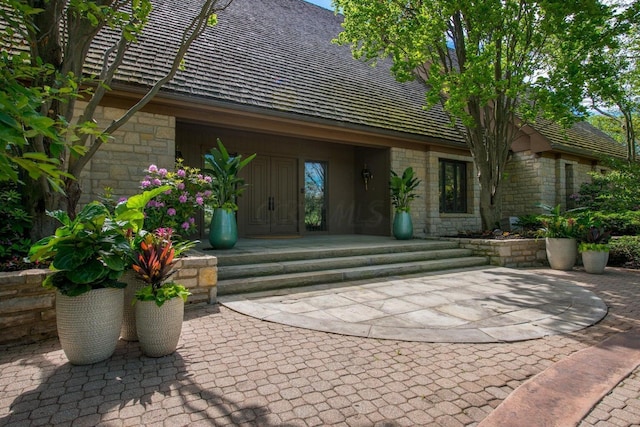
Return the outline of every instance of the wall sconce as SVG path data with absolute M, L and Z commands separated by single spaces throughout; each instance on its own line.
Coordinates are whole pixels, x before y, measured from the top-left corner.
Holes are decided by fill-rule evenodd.
M 367 168 L 367 164 L 365 162 L 363 170 L 361 171 L 361 175 L 363 179 L 365 188 L 365 191 L 369 190 L 368 189 L 368 185 L 369 181 L 373 179 L 374 177 L 372 172 Z

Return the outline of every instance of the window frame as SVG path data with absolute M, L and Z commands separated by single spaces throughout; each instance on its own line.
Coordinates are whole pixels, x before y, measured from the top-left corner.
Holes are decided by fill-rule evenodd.
M 439 212 L 445 214 L 464 214 L 468 213 L 468 187 L 467 183 L 468 179 L 468 162 L 444 158 L 439 158 Z M 454 196 L 454 205 L 453 209 L 447 210 L 446 181 L 445 176 L 449 165 L 454 167 L 454 191 L 458 196 Z

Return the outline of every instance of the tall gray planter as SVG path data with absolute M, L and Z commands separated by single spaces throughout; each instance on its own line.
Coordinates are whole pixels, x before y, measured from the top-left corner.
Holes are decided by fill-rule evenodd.
M 577 253 L 577 243 L 575 238 L 545 238 L 546 252 L 547 258 L 551 268 L 558 270 L 571 270 L 576 263 Z

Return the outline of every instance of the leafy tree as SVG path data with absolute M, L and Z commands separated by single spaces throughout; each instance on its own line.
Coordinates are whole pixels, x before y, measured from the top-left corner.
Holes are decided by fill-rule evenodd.
M 426 107 L 440 103 L 451 118 L 452 124 L 462 124 L 461 130 L 479 172 L 481 225 L 486 229 L 492 228 L 501 217 L 502 182 L 509 151 L 521 128 L 542 118 L 552 119 L 566 126 L 576 119 L 574 113 L 584 114 L 586 110 L 582 107 L 584 72 L 581 66 L 591 54 L 609 43 L 607 29 L 612 10 L 596 0 L 581 0 L 569 2 L 517 0 L 488 0 L 484 1 L 458 0 L 334 0 L 335 9 L 344 15 L 343 30 L 336 39 L 338 43 L 351 45 L 354 58 L 369 60 L 389 56 L 393 61 L 392 71 L 398 80 L 405 81 L 417 78 L 426 82 Z
M 590 58 L 586 66 L 589 77 L 587 81 L 588 96 L 591 100 L 592 107 L 604 117 L 595 117 L 589 121 L 611 134 L 627 146 L 627 160 L 632 161 L 636 160 L 638 148 L 636 132 L 638 115 L 640 108 L 640 98 L 638 94 L 640 87 L 640 76 L 638 68 L 638 52 L 640 52 L 640 5 L 636 1 L 628 5 L 625 1 L 614 4 L 621 12 L 615 17 L 611 30 L 615 37 L 616 43 L 605 47 Z
M 152 0 L 28 0 L 0 0 L 0 21 L 7 24 L 1 40 L 9 53 L 3 54 L 5 69 L 1 75 L 7 83 L 0 88 L 0 120 L 14 129 L 6 143 L 11 146 L 0 155 L 0 171 L 5 173 L 7 168 L 1 166 L 10 162 L 16 163 L 29 172 L 25 180 L 37 177 L 37 181 L 25 184 L 25 204 L 33 215 L 34 225 L 32 237 L 37 238 L 51 234 L 56 225 L 45 215 L 45 210 L 63 209 L 73 218 L 81 193 L 81 187 L 76 179 L 92 157 L 109 137 L 155 96 L 164 84 L 171 80 L 183 64 L 183 59 L 191 44 L 210 26 L 216 24 L 216 13 L 226 8 L 233 0 L 202 0 L 200 8 L 190 22 L 186 22 L 183 33 L 177 36 L 180 42 L 171 59 L 171 66 L 167 73 L 154 83 L 137 103 L 105 128 L 98 128 L 93 119 L 97 108 L 112 82 L 129 49 L 145 31 L 153 7 Z M 90 46 L 98 34 L 105 31 L 111 32 L 113 44 L 104 50 L 99 75 L 87 76 L 85 66 Z M 15 108 L 7 112 L 7 103 L 17 93 L 27 99 Z M 73 115 L 77 100 L 81 95 L 87 104 L 77 118 Z M 20 159 L 29 159 L 38 163 L 29 165 Z

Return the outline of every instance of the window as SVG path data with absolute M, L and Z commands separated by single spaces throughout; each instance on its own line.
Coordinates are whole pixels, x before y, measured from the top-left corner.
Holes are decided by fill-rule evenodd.
M 439 190 L 440 202 L 440 212 L 447 213 L 467 213 L 467 171 L 466 173 L 467 165 L 465 162 L 441 159 L 439 163 L 439 180 L 440 186 Z

